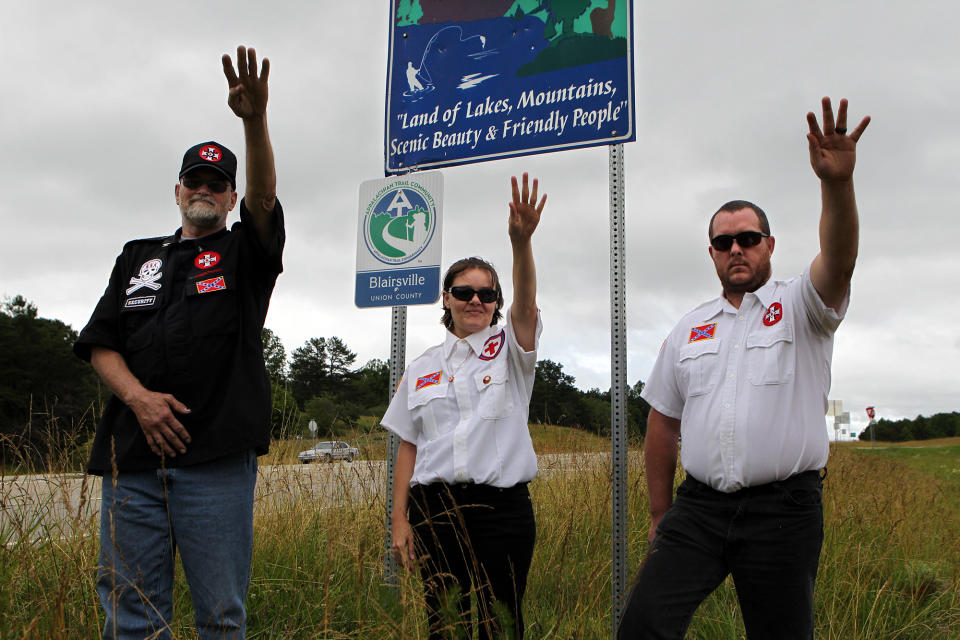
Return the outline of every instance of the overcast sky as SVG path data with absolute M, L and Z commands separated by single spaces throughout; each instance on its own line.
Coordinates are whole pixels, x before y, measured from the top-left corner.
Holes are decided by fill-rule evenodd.
M 753 2 L 634 2 L 637 142 L 625 145 L 629 383 L 647 378 L 662 340 L 683 313 L 720 291 L 707 251 L 706 227 L 710 214 L 726 200 L 748 198 L 767 210 L 775 237 L 774 278 L 797 276 L 818 251 L 819 186 L 808 164 L 805 116 L 826 95 L 849 98 L 851 127 L 868 113 L 874 119 L 859 144 L 855 179 L 861 218 L 861 244 L 849 312 L 836 337 L 831 398 L 842 399 L 858 431 L 868 404 L 889 419 L 958 410 L 960 343 L 957 267 L 960 137 L 957 30 L 960 2 Z M 353 303 L 359 183 L 382 175 L 389 2 L 234 2 L 8 2 L 0 26 L 0 43 L 5 69 L 1 103 L 0 208 L 5 238 L 0 256 L 0 295 L 22 294 L 38 306 L 41 316 L 61 319 L 79 330 L 86 323 L 125 240 L 171 233 L 180 223 L 172 192 L 184 149 L 200 141 L 216 138 L 242 155 L 242 126 L 229 110 L 219 58 L 244 42 L 272 61 L 269 119 L 288 234 L 285 261 L 266 322 L 290 352 L 310 337 L 337 335 L 358 353 L 357 363 L 389 356 L 390 309 L 357 309 Z M 444 169 L 443 263 L 479 253 L 510 274 L 506 218 L 510 176 L 529 170 L 550 198 L 534 243 L 544 326 L 539 357 L 559 361 L 581 388 L 610 387 L 608 151 L 599 147 Z M 409 308 L 407 359 L 442 339 L 439 306 Z

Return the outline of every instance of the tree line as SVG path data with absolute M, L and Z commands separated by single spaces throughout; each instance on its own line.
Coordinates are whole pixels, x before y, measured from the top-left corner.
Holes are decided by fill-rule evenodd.
M 72 354 L 72 346 L 78 336 L 77 332 L 60 320 L 41 318 L 35 305 L 19 295 L 0 302 L 0 462 L 18 462 L 24 459 L 43 460 L 54 450 L 61 451 L 88 438 L 108 396 L 93 368 Z
M 303 345 L 295 349 L 288 362 L 284 345 L 270 329 L 263 329 L 264 354 L 274 393 L 273 433 L 275 437 L 304 433 L 306 421 L 316 420 L 319 431 L 333 437 L 346 430 L 357 429 L 359 416 L 383 416 L 389 401 L 389 362 L 374 358 L 355 370 L 356 354 L 338 337 L 308 339 Z M 610 434 L 610 392 L 597 389 L 583 391 L 575 386 L 575 378 L 563 371 L 563 364 L 541 359 L 537 364 L 529 417 L 531 422 L 576 427 L 602 435 Z M 627 427 L 629 436 L 635 437 L 644 435 L 649 407 L 639 396 L 644 384 L 638 381 L 634 386 L 624 390 L 628 411 Z
M 110 393 L 89 364 L 77 359 L 71 351 L 78 333 L 60 320 L 41 318 L 35 305 L 20 295 L 0 301 L 0 459 L 10 462 L 26 458 L 42 460 L 53 451 L 81 447 L 89 442 Z M 357 367 L 356 354 L 337 336 L 309 338 L 288 356 L 284 345 L 270 329 L 264 329 L 262 336 L 265 361 L 272 388 L 273 406 L 270 431 L 274 437 L 307 436 L 307 422 L 316 420 L 321 435 L 333 436 L 357 429 L 361 423 L 377 429 L 374 421 L 360 421 L 360 416 L 382 417 L 389 402 L 389 363 L 375 358 Z M 610 433 L 610 391 L 597 389 L 580 390 L 560 362 L 540 360 L 537 367 L 530 410 L 530 422 L 575 427 L 605 436 Z M 639 381 L 624 391 L 628 407 L 627 424 L 630 437 L 643 436 L 649 407 L 639 396 L 644 384 Z
M 871 440 L 871 428 L 874 429 L 873 439 L 890 442 L 900 442 L 912 440 L 922 440 L 951 437 L 960 437 L 960 411 L 949 413 L 938 413 L 928 417 L 919 415 L 914 419 L 904 419 L 893 421 L 881 418 L 872 425 L 865 428 L 859 435 L 859 439 L 865 441 Z

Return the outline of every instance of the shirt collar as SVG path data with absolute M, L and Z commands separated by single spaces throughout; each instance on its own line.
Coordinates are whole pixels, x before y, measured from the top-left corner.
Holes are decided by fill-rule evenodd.
M 774 297 L 775 291 L 779 283 L 770 278 L 765 284 L 754 293 L 760 302 L 762 307 L 766 308 L 776 301 Z
M 183 239 L 182 234 L 182 226 L 175 231 L 174 235 L 169 238 L 168 239 L 175 243 L 178 243 L 182 241 L 194 241 L 198 242 L 218 239 L 230 232 L 230 229 L 225 227 L 214 232 L 197 238 L 191 238 Z
M 725 312 L 735 315 L 739 312 L 723 295 L 722 290 L 720 296 L 704 304 L 699 310 L 698 319 L 704 321 L 710 320 L 721 312 Z M 755 296 L 763 308 L 769 307 L 775 300 L 774 295 L 779 282 L 769 278 L 767 282 L 754 292 L 749 292 L 744 294 L 744 301 L 750 296 Z
M 488 338 L 500 331 L 500 327 L 497 325 L 487 327 L 468 336 L 464 339 L 474 353 L 474 354 L 479 355 Z M 443 353 L 445 358 L 450 358 L 457 343 L 460 339 L 448 329 L 446 333 L 446 337 L 443 346 Z

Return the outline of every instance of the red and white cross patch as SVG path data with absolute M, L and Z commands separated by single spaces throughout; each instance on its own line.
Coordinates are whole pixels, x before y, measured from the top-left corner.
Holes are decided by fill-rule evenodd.
M 764 313 L 762 321 L 765 326 L 771 326 L 779 322 L 782 318 L 783 310 L 780 302 L 773 302 Z
M 488 361 L 496 358 L 499 354 L 505 341 L 505 333 L 502 329 L 498 334 L 487 339 L 479 355 L 479 359 Z
M 201 148 L 199 152 L 200 157 L 205 160 L 211 162 L 219 162 L 222 157 L 222 151 L 217 147 L 212 145 L 208 145 Z
M 200 269 L 207 269 L 213 267 L 221 260 L 221 256 L 217 252 L 211 251 L 205 251 L 199 254 L 198 254 L 194 261 L 195 266 Z

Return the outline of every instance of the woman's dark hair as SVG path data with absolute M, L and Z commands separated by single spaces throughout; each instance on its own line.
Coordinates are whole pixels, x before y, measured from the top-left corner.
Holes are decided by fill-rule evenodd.
M 497 324 L 502 317 L 501 309 L 504 303 L 502 290 L 497 272 L 493 265 L 479 257 L 469 257 L 454 262 L 446 271 L 443 281 L 443 291 L 448 291 L 456 277 L 460 274 L 471 269 L 480 269 L 486 271 L 490 274 L 493 288 L 497 291 L 496 307 L 491 322 L 490 326 Z M 449 309 L 444 304 L 442 307 L 444 312 L 440 322 L 448 329 L 452 330 L 454 326 L 452 315 Z

